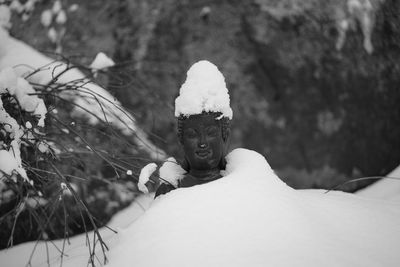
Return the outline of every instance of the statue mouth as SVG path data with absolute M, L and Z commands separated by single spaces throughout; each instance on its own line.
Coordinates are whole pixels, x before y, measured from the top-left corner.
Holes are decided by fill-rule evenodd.
M 211 151 L 207 150 L 199 150 L 194 153 L 198 156 L 196 157 L 202 158 L 206 158 L 210 156 L 211 155 Z

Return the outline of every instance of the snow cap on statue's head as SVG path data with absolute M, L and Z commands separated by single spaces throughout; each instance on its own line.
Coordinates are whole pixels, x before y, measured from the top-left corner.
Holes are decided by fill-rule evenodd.
M 208 61 L 203 60 L 193 64 L 187 73 L 187 77 L 180 89 L 180 94 L 175 101 L 175 117 L 189 117 L 190 115 L 201 114 L 204 112 L 210 112 L 221 113 L 221 117 L 225 117 L 232 120 L 232 110 L 230 107 L 230 99 L 223 74 L 218 69 L 215 65 Z

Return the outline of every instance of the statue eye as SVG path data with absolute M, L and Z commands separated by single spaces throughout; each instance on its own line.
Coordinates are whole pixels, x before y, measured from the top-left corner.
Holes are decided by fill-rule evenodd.
M 208 127 L 207 130 L 207 134 L 208 136 L 212 136 L 214 137 L 218 135 L 218 128 L 214 126 L 210 127 Z
M 184 135 L 188 138 L 195 138 L 197 134 L 195 130 L 191 128 L 187 129 L 186 128 L 186 132 L 185 130 Z

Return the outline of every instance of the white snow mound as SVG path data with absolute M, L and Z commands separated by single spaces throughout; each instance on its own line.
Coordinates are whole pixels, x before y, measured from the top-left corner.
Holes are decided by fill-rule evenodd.
M 400 245 L 400 203 L 369 199 L 342 192 L 331 192 L 326 194 L 321 190 L 294 190 L 282 182 L 274 173 L 264 158 L 258 153 L 243 149 L 236 149 L 227 156 L 228 165 L 225 177 L 213 182 L 188 188 L 177 189 L 156 199 L 146 213 L 126 229 L 121 231 L 119 242 L 111 248 L 109 266 L 177 266 L 364 266 L 399 266 L 400 260 L 398 249 Z
M 202 60 L 192 65 L 192 66 L 188 71 L 186 80 L 180 89 L 180 94 L 175 101 L 175 116 L 178 117 L 182 115 L 187 117 L 191 115 L 200 114 L 203 112 L 221 112 L 223 116 L 232 119 L 232 110 L 230 107 L 230 100 L 224 77 L 215 65 L 208 61 Z

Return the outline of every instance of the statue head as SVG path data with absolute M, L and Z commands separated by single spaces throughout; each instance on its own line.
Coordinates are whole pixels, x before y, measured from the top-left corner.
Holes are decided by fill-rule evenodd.
M 185 167 L 189 173 L 194 173 L 214 171 L 218 170 L 225 169 L 225 158 L 229 142 L 230 132 L 229 123 L 229 119 L 222 117 L 221 119 L 221 113 L 211 112 L 203 112 L 205 113 L 192 115 L 188 117 L 180 117 L 178 120 L 178 137 L 183 149 L 185 160 Z
M 190 173 L 194 175 L 211 171 L 218 171 L 225 168 L 225 157 L 227 150 L 230 133 L 229 124 L 232 117 L 232 111 L 230 107 L 230 100 L 224 77 L 215 65 L 207 61 L 199 61 L 192 66 L 188 71 L 186 80 L 180 89 L 180 94 L 175 101 L 175 115 L 178 119 L 178 137 L 184 151 L 185 163 L 183 167 Z

